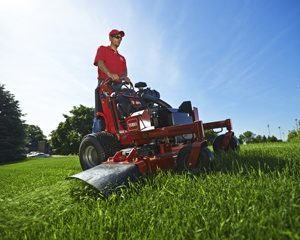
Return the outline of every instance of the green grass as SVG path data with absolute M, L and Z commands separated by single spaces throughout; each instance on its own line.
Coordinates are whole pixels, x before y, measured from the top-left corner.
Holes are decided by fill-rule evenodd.
M 162 172 L 139 183 L 131 184 L 129 188 L 124 188 L 105 199 L 88 187 L 75 180 L 64 180 L 68 176 L 81 171 L 77 156 L 42 159 L 34 159 L 14 164 L 0 166 L 0 239 L 300 239 L 300 146 L 296 143 L 278 143 L 242 146 L 239 152 L 216 157 L 216 171 L 202 175 L 178 174 L 170 172 Z

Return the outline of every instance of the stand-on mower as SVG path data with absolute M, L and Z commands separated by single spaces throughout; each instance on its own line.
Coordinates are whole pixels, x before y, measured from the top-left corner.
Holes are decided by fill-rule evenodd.
M 197 108 L 192 108 L 191 101 L 185 101 L 177 108 L 173 108 L 167 103 L 160 99 L 160 94 L 155 90 L 148 88 L 145 82 L 139 82 L 135 84 L 136 92 L 132 84 L 125 83 L 115 84 L 109 80 L 101 82 L 95 93 L 95 116 L 92 133 L 85 136 L 80 144 L 79 155 L 81 167 L 84 171 L 70 177 L 80 179 L 91 185 L 106 195 L 119 186 L 126 184 L 140 176 L 155 173 L 158 169 L 165 170 L 170 169 L 178 171 L 189 171 L 194 173 L 213 169 L 213 156 L 207 145 L 205 138 L 204 130 L 217 128 L 222 129 L 226 127 L 227 132 L 218 136 L 213 143 L 214 152 L 221 152 L 238 149 L 238 141 L 232 130 L 231 120 L 227 119 L 223 121 L 204 123 L 199 120 Z

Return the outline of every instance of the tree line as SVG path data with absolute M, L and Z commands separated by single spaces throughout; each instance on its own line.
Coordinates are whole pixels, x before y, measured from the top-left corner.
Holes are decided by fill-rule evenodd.
M 257 135 L 250 131 L 247 131 L 240 135 L 239 136 L 238 140 L 239 138 L 240 143 L 247 143 L 245 144 L 252 143 L 258 143 L 275 142 L 279 142 L 283 140 L 277 139 L 274 135 L 270 136 L 267 136 L 267 137 L 264 135 Z
M 26 153 L 35 149 L 36 149 L 39 141 L 47 141 L 47 140 L 39 126 L 27 124 L 21 119 L 23 115 L 19 106 L 19 102 L 15 100 L 15 96 L 5 89 L 3 85 L 0 84 L 0 163 L 18 161 L 26 158 Z M 86 134 L 90 133 L 93 119 L 94 108 L 81 105 L 77 107 L 75 106 L 70 110 L 69 114 L 63 114 L 65 120 L 59 123 L 57 128 L 51 132 L 49 143 L 53 154 L 60 154 L 64 155 L 73 154 L 77 154 L 81 140 Z M 257 135 L 250 131 L 246 131 L 238 137 L 240 143 L 252 143 L 275 142 L 282 141 L 273 136 L 265 136 Z M 296 126 L 296 129 L 289 132 L 288 137 L 288 141 L 300 141 L 300 129 Z M 209 144 L 211 144 L 217 135 L 213 130 L 209 130 L 204 133 Z M 300 127 L 300 120 L 298 124 Z
M 0 163 L 14 162 L 22 160 L 26 158 L 26 153 L 37 150 L 39 141 L 48 141 L 50 145 L 51 152 L 55 154 L 60 154 L 65 155 L 78 153 L 79 146 L 83 136 L 91 132 L 91 128 L 93 119 L 93 108 L 81 105 L 70 110 L 69 115 L 63 114 L 65 120 L 59 123 L 57 128 L 51 132 L 49 141 L 48 140 L 39 126 L 28 124 L 22 119 L 23 115 L 19 106 L 19 101 L 15 100 L 15 96 L 5 89 L 4 85 L 0 84 Z

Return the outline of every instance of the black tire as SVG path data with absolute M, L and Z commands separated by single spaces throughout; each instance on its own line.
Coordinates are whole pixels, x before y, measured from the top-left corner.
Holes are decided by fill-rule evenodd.
M 225 134 L 220 134 L 222 135 L 217 136 L 214 141 L 213 144 L 213 149 L 215 153 L 226 152 L 233 150 L 234 151 L 239 149 L 239 143 L 238 139 L 234 136 L 231 137 L 230 141 L 228 146 L 222 146 L 223 141 L 225 136 Z
M 107 132 L 100 132 L 98 133 L 92 134 L 85 136 L 80 145 L 79 150 L 79 157 L 81 166 L 83 170 L 86 170 L 96 166 L 107 160 L 107 158 L 113 156 L 119 149 L 120 151 L 120 144 L 114 135 L 111 134 Z
M 200 153 L 196 167 L 194 168 L 188 165 L 188 158 L 189 154 L 191 151 L 191 145 L 182 148 L 179 152 L 177 156 L 176 162 L 177 164 L 177 168 L 176 170 L 181 172 L 183 171 L 187 171 L 193 173 L 197 173 L 205 171 L 209 171 L 213 170 L 214 164 L 214 158 L 212 152 L 206 147 L 202 147 Z

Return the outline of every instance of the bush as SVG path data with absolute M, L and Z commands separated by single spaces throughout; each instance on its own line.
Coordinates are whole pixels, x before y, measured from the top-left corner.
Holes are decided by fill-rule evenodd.
M 51 136 L 50 143 L 52 149 L 55 154 L 60 154 L 64 155 L 73 154 L 77 154 L 79 147 L 81 141 L 84 136 L 91 132 L 92 125 L 94 112 L 94 109 L 80 105 L 79 107 L 75 107 L 70 111 L 70 115 L 64 114 L 65 120 L 64 122 L 60 122 L 56 130 L 52 131 L 50 135 Z
M 293 130 L 289 132 L 288 136 L 288 140 L 289 142 L 300 141 L 300 130 L 296 131 L 297 130 Z

